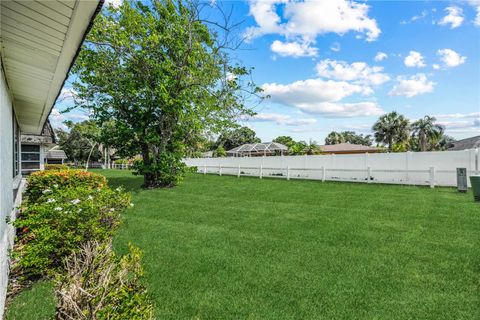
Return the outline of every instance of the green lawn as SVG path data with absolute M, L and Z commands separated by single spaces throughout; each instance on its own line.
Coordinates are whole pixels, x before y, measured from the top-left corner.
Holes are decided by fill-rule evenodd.
M 142 179 L 124 171 L 99 171 L 107 176 L 112 187 L 123 185 L 132 193 L 135 206 L 125 213 L 125 222 L 115 240 L 117 251 L 124 252 L 130 241 L 144 250 L 145 282 L 156 304 L 157 319 L 476 319 L 480 319 L 480 205 L 472 202 L 472 193 L 460 194 L 454 189 L 344 183 L 225 177 L 190 174 L 179 187 L 163 190 L 140 190 Z

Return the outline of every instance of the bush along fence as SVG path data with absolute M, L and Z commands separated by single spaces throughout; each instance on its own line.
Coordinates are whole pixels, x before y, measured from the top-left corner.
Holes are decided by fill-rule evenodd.
M 210 173 L 222 175 L 249 176 L 293 179 L 306 179 L 326 181 L 345 181 L 371 183 L 381 183 L 400 184 L 438 186 L 456 186 L 456 168 L 467 168 L 467 175 L 480 174 L 479 148 L 470 150 L 435 152 L 419 152 L 364 154 L 321 155 L 257 157 L 231 158 L 188 158 L 184 160 L 188 166 L 197 168 L 197 172 L 205 174 Z
M 12 263 L 9 299 L 32 282 L 41 279 L 50 279 L 54 281 L 55 295 L 57 299 L 56 319 L 152 319 L 153 307 L 144 289 L 140 284 L 139 279 L 143 273 L 140 264 L 141 253 L 137 248 L 131 247 L 129 253 L 121 258 L 112 253 L 111 238 L 121 222 L 121 211 L 131 205 L 130 196 L 119 188 L 113 190 L 108 187 L 106 179 L 101 175 L 79 170 L 59 170 L 40 171 L 29 176 L 23 204 L 17 219 L 12 222 L 17 231 L 17 236 L 12 255 Z

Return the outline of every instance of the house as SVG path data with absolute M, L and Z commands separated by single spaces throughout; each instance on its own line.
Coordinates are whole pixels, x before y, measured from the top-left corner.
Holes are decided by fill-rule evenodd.
M 64 151 L 60 149 L 56 146 L 48 151 L 46 156 L 45 159 L 45 164 L 63 164 L 67 158 L 65 151 Z
M 452 141 L 452 146 L 447 150 L 454 151 L 460 150 L 473 149 L 480 148 L 480 135 L 473 137 L 464 139 L 453 142 Z
M 369 153 L 375 153 L 382 152 L 382 150 L 378 148 L 374 147 L 348 143 L 339 143 L 341 144 L 328 145 L 324 145 L 320 146 L 321 152 L 325 154 L 348 154 Z
M 288 153 L 288 147 L 282 144 L 274 142 L 268 142 L 266 143 L 261 143 L 245 144 L 232 149 L 227 151 L 227 156 L 231 157 L 262 156 L 282 155 Z
M 14 218 L 16 212 L 14 208 L 19 204 L 24 183 L 22 179 L 22 157 L 35 158 L 33 149 L 20 144 L 22 135 L 41 135 L 48 117 L 67 77 L 69 71 L 94 18 L 101 8 L 103 1 L 58 0 L 54 1 L 23 1 L 1 0 L 0 5 L 2 16 L 0 24 L 1 29 L 0 40 L 0 207 L 0 319 L 2 319 L 8 278 L 8 251 L 12 246 L 14 235 L 14 229 L 6 223 L 7 218 Z
M 41 134 L 37 135 L 33 134 L 21 134 L 21 148 L 20 146 L 21 153 L 21 175 L 26 176 L 33 172 L 44 169 L 44 164 L 49 163 L 63 163 L 63 160 L 66 159 L 65 153 L 63 150 L 59 150 L 56 145 L 57 141 L 54 131 L 49 121 L 47 120 L 44 125 Z

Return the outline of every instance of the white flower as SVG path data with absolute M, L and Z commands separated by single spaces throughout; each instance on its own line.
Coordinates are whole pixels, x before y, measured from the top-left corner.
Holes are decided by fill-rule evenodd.
M 56 200 L 51 198 L 50 197 L 47 201 L 47 203 L 52 203 L 56 202 Z
M 117 187 L 115 190 L 118 192 L 122 191 L 124 189 L 121 187 Z
M 81 211 L 82 213 L 82 208 L 78 209 L 79 214 Z
M 44 194 L 46 194 L 53 191 L 50 189 L 46 189 L 41 192 Z
M 63 209 L 62 207 L 57 207 L 53 210 L 60 211 L 64 210 Z
M 89 200 L 93 200 L 93 198 L 90 194 L 88 197 Z
M 132 203 L 130 203 L 130 206 L 133 207 L 135 205 Z
M 53 186 L 54 188 L 58 188 L 58 184 L 54 184 Z
M 75 205 L 81 202 L 79 199 L 75 199 L 70 202 Z
M 113 212 L 116 210 L 114 208 L 109 208 L 111 209 L 108 211 Z

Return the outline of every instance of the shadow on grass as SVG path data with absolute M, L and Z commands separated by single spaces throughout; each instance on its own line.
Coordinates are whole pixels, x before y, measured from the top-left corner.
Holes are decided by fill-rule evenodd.
M 133 176 L 123 177 L 107 177 L 108 183 L 111 188 L 123 187 L 126 191 L 131 192 L 138 192 L 145 189 L 141 187 L 143 183 L 143 177 L 141 176 L 135 176 L 131 175 Z

